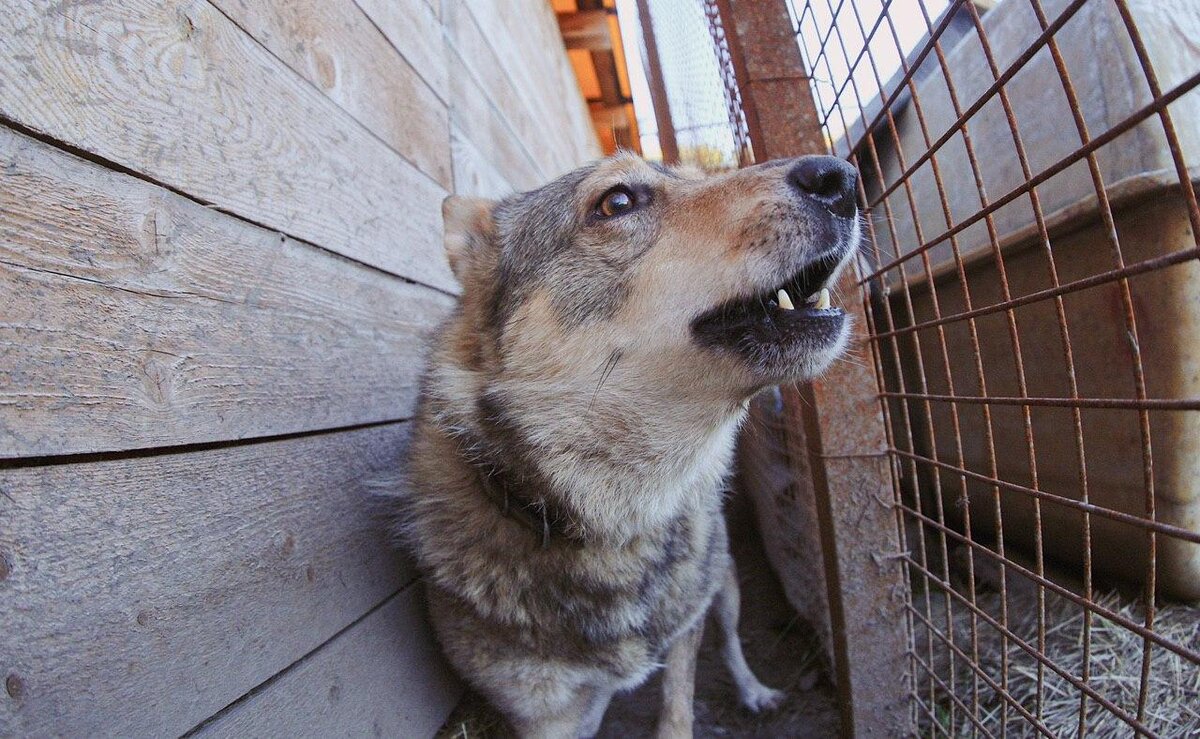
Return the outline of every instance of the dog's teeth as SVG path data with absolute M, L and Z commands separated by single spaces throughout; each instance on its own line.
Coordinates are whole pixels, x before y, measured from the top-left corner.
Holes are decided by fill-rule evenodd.
M 822 288 L 818 295 L 815 306 L 819 310 L 827 309 L 831 307 L 830 294 L 828 288 Z
M 778 303 L 782 309 L 791 311 L 795 309 L 794 305 L 785 289 L 780 289 L 777 294 Z

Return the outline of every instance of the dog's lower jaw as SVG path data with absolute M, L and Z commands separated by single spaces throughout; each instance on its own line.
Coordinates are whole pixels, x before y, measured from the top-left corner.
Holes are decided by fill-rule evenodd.
M 793 374 L 774 384 L 784 384 L 790 382 L 802 382 L 814 380 L 823 374 L 839 359 L 845 354 L 853 331 L 853 321 L 851 316 L 845 315 L 836 337 L 829 346 L 811 353 L 800 366 L 796 367 Z
M 738 391 L 737 402 L 742 409 L 746 409 L 753 398 L 759 394 L 771 388 L 816 380 L 832 367 L 846 353 L 852 333 L 851 325 L 848 320 L 846 325 L 832 345 L 799 363 L 781 364 L 780 369 L 774 370 L 761 369 L 761 371 L 743 370 L 748 377 L 746 384 Z

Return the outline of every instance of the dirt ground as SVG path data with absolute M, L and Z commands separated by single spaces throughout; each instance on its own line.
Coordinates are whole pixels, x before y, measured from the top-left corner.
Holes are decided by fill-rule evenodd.
M 723 665 L 716 624 L 710 619 L 705 632 L 697 673 L 694 732 L 696 737 L 730 737 L 820 739 L 837 736 L 839 725 L 835 694 L 821 663 L 815 634 L 806 624 L 800 623 L 785 598 L 759 542 L 749 501 L 735 498 L 726 505 L 730 534 L 742 589 L 741 637 L 748 661 L 764 684 L 787 691 L 787 700 L 776 712 L 757 716 L 740 708 L 735 687 Z M 660 697 L 660 678 L 656 676 L 634 692 L 613 699 L 598 737 L 605 739 L 628 739 L 653 735 Z M 498 716 L 479 698 L 468 694 L 437 735 L 441 739 L 490 739 L 511 736 Z

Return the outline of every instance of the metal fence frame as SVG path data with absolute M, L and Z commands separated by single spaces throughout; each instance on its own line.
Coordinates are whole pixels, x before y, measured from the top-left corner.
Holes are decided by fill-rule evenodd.
M 829 150 L 832 116 L 869 108 L 851 74 L 836 82 L 833 100 L 815 100 L 809 75 L 837 45 L 847 54 L 841 25 L 831 21 L 820 32 L 819 54 L 804 61 L 795 37 L 822 6 L 825 18 L 852 18 L 864 43 L 856 58 L 843 60 L 851 72 L 869 64 L 881 98 L 888 87 L 876 68 L 873 44 L 895 43 L 901 62 L 901 77 L 867 121 L 837 120 L 847 135 L 838 153 L 861 167 L 879 166 L 878 142 L 900 147 L 892 106 L 906 94 L 919 117 L 925 146 L 892 181 L 875 172 L 884 189 L 873 197 L 859 191 L 864 209 L 879 209 L 925 165 L 931 167 L 945 217 L 945 229 L 908 251 L 887 254 L 868 219 L 868 257 L 840 288 L 864 299 L 848 309 L 866 331 L 862 354 L 871 366 L 840 365 L 824 378 L 787 396 L 797 435 L 806 439 L 821 520 L 845 736 L 880 736 L 912 733 L 994 735 L 978 720 L 981 690 L 1003 698 L 1000 736 L 1010 729 L 1052 736 L 1041 720 L 1041 693 L 1047 674 L 1061 678 L 1079 695 L 1078 735 L 1088 734 L 1087 706 L 1096 703 L 1138 735 L 1155 736 L 1145 719 L 1154 650 L 1167 650 L 1200 670 L 1200 650 L 1155 632 L 1157 550 L 1163 537 L 1200 544 L 1200 533 L 1157 520 L 1151 414 L 1200 411 L 1200 398 L 1149 398 L 1130 279 L 1200 259 L 1200 206 L 1169 105 L 1200 86 L 1200 71 L 1164 91 L 1126 0 L 1072 0 L 1053 18 L 1040 0 L 1005 0 L 1029 4 L 1042 31 L 1005 69 L 996 63 L 976 2 L 951 0 L 946 14 L 933 19 L 920 1 L 927 32 L 915 50 L 902 49 L 886 0 L 875 16 L 862 17 L 857 0 L 719 0 L 753 146 L 758 161 Z M 1130 263 L 1122 252 L 1111 195 L 1096 152 L 1144 121 L 1157 119 L 1167 143 L 1195 245 Z M 1099 133 L 1090 131 L 1055 35 L 1088 3 L 1110 3 L 1117 9 L 1153 99 Z M 981 473 L 959 458 L 952 462 L 918 453 L 910 436 L 932 432 L 907 416 L 909 406 L 949 405 L 960 450 L 959 408 L 982 407 L 985 419 L 998 407 L 1021 409 L 1033 483 L 1019 484 L 997 472 L 995 447 L 990 448 L 991 469 Z M 981 363 L 973 391 L 930 392 L 918 349 L 917 376 L 895 381 L 905 343 L 922 336 L 940 350 L 948 382 L 952 376 L 944 326 L 960 323 L 969 327 L 980 363 L 976 320 L 990 314 L 1006 318 L 1020 385 L 1017 396 L 989 395 Z M 1105 285 L 1116 285 L 1132 355 L 1134 398 L 1080 396 L 1064 296 Z M 1082 278 L 1062 280 L 1055 269 L 1052 229 L 1039 197 L 1039 187 L 1077 161 L 1086 163 L 1113 265 Z M 1145 509 L 1135 515 L 1089 501 L 1082 412 L 1093 408 L 1123 409 L 1135 415 L 1141 444 Z M 1043 48 L 1051 54 L 1079 136 L 1079 147 L 1048 167 L 1033 167 L 1005 86 Z M 1149 541 L 1140 622 L 1106 607 L 1094 598 L 1090 532 L 1092 516 L 1134 525 Z M 958 491 L 941 490 L 942 476 L 968 484 L 988 485 L 996 497 L 998 527 L 1001 496 L 1026 496 L 1036 511 L 1034 562 L 1021 562 L 1005 551 L 1003 528 L 993 543 L 974 539 L 968 504 L 965 525 L 952 524 L 945 509 Z M 1143 639 L 1137 706 L 1120 706 L 1093 686 L 1087 659 L 1093 622 L 1100 618 Z M 1003 205 L 1027 198 L 1050 269 L 1051 287 L 1026 294 L 1012 293 L 993 216 Z M 1053 304 L 1056 321 L 1046 329 L 1058 332 L 1072 392 L 1065 397 L 1038 397 L 1028 391 L 1016 310 L 1036 303 Z M 1072 413 L 1081 472 L 1081 495 L 1073 498 L 1039 486 L 1032 416 L 1034 408 L 1063 408 Z M 972 118 L 992 99 L 1004 106 L 1024 183 L 999 197 L 988 197 L 970 135 Z M 1042 506 L 1063 506 L 1083 516 L 1085 543 L 1082 593 L 1062 586 L 1047 574 L 1042 548 Z M 949 242 L 967 307 L 944 316 L 933 299 L 933 319 L 914 321 L 905 267 L 915 265 L 936 295 L 928 251 Z M 956 13 L 968 13 L 994 81 L 983 94 L 964 101 L 955 87 L 942 40 Z M 1007 589 L 1016 579 L 1037 589 L 1038 637 L 1027 641 L 1009 629 L 1007 613 L 993 616 L 974 602 L 976 570 L 998 567 L 1001 604 L 1008 603 Z M 1075 675 L 1045 657 L 1045 599 L 1049 593 L 1082 609 L 1083 672 Z M 977 222 L 986 225 L 1003 299 L 983 306 L 973 304 L 956 238 Z M 964 141 L 981 206 L 965 220 L 952 218 L 937 155 L 953 139 Z M 915 77 L 922 64 L 935 62 L 944 74 L 957 119 L 943 134 L 926 129 Z M 1011 696 L 1007 658 L 1010 646 L 1035 660 L 1038 701 L 1031 709 Z M 932 622 L 931 598 L 970 614 L 970 642 L 956 644 L 951 627 Z M 1002 679 L 997 681 L 978 665 L 980 633 L 998 632 L 1004 646 Z M 967 669 L 973 687 L 965 693 L 932 667 L 935 648 L 948 652 L 951 666 Z M 965 550 L 969 595 L 951 585 L 948 546 Z M 934 480 L 933 508 L 901 487 L 905 475 Z M 908 316 L 892 316 L 890 298 L 878 299 L 888 280 L 910 300 Z M 923 654 L 913 640 L 918 631 L 930 639 Z M 891 212 L 880 222 L 891 228 Z
M 842 731 L 845 736 L 898 736 L 912 732 L 905 675 L 910 640 L 904 612 L 904 574 L 896 559 L 901 550 L 892 505 L 893 483 L 888 465 L 886 436 L 874 370 L 863 363 L 837 363 L 821 380 L 784 390 L 788 444 L 797 454 L 806 454 L 813 479 L 796 481 L 815 499 L 824 557 Z M 754 150 L 759 161 L 827 152 L 818 114 L 784 0 L 721 0 Z M 851 296 L 859 291 L 853 271 L 847 271 L 836 290 Z M 852 302 L 844 307 L 858 326 L 866 325 L 865 305 Z

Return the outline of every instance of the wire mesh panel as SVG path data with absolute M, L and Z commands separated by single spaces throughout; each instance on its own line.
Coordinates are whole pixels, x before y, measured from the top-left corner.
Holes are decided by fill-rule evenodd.
M 788 0 L 829 150 L 858 165 L 866 221 L 861 283 L 895 482 L 893 505 L 909 583 L 906 602 L 913 712 L 924 734 L 958 736 L 1183 736 L 1200 734 L 1200 412 L 1200 216 L 1194 183 L 1200 169 L 1200 3 L 1190 0 Z
M 655 96 L 654 106 L 666 108 L 665 118 L 671 126 L 679 161 L 709 169 L 722 169 L 748 165 L 753 159 L 746 121 L 735 75 L 728 41 L 716 0 L 640 0 L 649 18 L 662 79 L 661 93 Z

